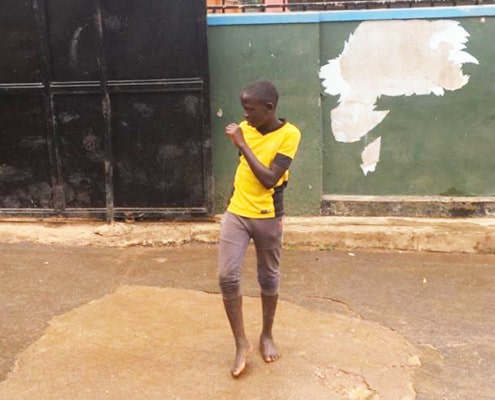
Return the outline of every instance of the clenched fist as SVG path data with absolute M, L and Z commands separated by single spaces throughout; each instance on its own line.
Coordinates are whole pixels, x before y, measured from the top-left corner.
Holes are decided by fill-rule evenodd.
M 231 139 L 232 143 L 237 147 L 241 147 L 245 145 L 245 143 L 242 131 L 240 127 L 236 123 L 232 123 L 228 125 L 227 125 L 225 129 L 225 136 Z

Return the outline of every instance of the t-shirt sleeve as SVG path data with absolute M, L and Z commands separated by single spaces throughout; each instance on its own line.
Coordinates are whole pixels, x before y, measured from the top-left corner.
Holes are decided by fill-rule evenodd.
M 284 169 L 289 169 L 290 165 L 292 161 L 292 158 L 289 157 L 279 153 L 277 153 L 274 159 L 273 163 Z
M 277 152 L 277 153 L 285 156 L 291 158 L 289 159 L 294 159 L 295 155 L 296 155 L 300 140 L 301 136 L 300 131 L 295 128 L 287 133 L 280 147 Z

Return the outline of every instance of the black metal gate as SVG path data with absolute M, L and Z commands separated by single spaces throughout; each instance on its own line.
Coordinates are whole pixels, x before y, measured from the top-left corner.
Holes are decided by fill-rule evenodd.
M 118 218 L 129 216 L 147 218 L 204 215 L 212 211 L 212 172 L 210 151 L 206 27 L 206 6 L 203 0 L 0 0 L 0 215 L 51 215 Z

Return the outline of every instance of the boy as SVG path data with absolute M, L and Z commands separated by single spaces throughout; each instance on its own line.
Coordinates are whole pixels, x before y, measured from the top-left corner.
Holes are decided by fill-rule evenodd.
M 264 80 L 251 83 L 240 92 L 240 99 L 243 109 L 244 121 L 239 124 L 231 123 L 226 127 L 225 134 L 239 150 L 240 157 L 234 180 L 234 189 L 225 214 L 222 218 L 219 249 L 219 283 L 227 316 L 235 339 L 236 353 L 234 364 L 231 370 L 232 377 L 240 376 L 246 365 L 246 358 L 254 348 L 245 335 L 242 310 L 242 296 L 240 288 L 242 265 L 249 241 L 252 237 L 256 248 L 258 281 L 260 285 L 263 315 L 263 326 L 260 338 L 260 351 L 265 362 L 274 362 L 280 357 L 272 337 L 272 327 L 278 299 L 279 279 L 279 266 L 282 236 L 283 192 L 288 180 L 288 169 L 297 151 L 301 134 L 295 126 L 276 116 L 278 93 L 274 85 L 269 81 Z

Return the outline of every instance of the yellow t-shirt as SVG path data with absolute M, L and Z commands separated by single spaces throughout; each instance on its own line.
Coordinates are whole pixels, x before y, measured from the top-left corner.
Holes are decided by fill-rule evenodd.
M 244 156 L 241 155 L 234 179 L 234 190 L 228 206 L 227 210 L 237 215 L 249 218 L 272 218 L 283 214 L 283 192 L 289 177 L 289 172 L 287 169 L 273 189 L 266 189 L 253 173 Z M 239 126 L 242 130 L 245 141 L 248 146 L 263 165 L 269 168 L 277 154 L 293 159 L 297 151 L 301 136 L 299 129 L 286 121 L 278 130 L 263 134 L 243 120 Z

